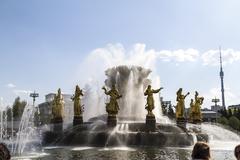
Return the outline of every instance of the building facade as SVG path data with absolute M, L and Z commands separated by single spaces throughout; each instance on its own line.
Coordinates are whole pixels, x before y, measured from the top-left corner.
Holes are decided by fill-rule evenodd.
M 40 125 L 49 124 L 51 122 L 52 116 L 52 102 L 56 94 L 54 93 L 50 93 L 45 96 L 45 102 L 42 103 L 38 105 L 39 109 L 39 121 Z M 73 101 L 71 99 L 72 95 L 68 94 L 62 94 L 64 102 L 64 120 L 63 118 L 64 123 L 72 123 L 73 119 Z
M 232 105 L 228 106 L 228 108 L 234 110 L 236 107 L 236 109 L 240 109 L 240 104 L 236 104 L 238 105 Z

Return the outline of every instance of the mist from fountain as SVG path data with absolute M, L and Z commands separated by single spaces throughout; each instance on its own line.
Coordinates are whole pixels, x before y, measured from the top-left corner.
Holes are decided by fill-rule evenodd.
M 106 141 L 106 143 L 104 147 L 108 147 L 110 144 L 110 143 L 113 138 L 116 139 L 117 139 L 117 144 L 120 145 L 121 145 L 121 141 L 118 139 L 118 135 L 117 137 L 116 134 L 120 125 L 118 123 L 117 126 L 112 130 L 111 130 L 109 135 Z
M 84 95 L 82 99 L 82 103 L 87 107 L 84 107 L 84 121 L 88 121 L 90 118 L 106 114 L 106 104 L 109 100 L 109 97 L 105 95 L 102 89 L 101 89 L 104 84 L 110 89 L 112 86 L 112 84 L 115 84 L 118 91 L 123 97 L 118 100 L 120 111 L 119 109 L 118 120 L 123 121 L 139 121 L 144 122 L 146 117 L 147 111 L 145 108 L 146 101 L 146 97 L 144 96 L 144 92 L 147 86 L 147 85 L 151 84 L 154 89 L 160 88 L 160 83 L 159 76 L 150 76 L 151 70 L 144 68 L 140 66 L 121 65 L 116 67 L 108 68 L 105 72 L 106 78 L 103 85 L 96 80 L 92 80 L 90 84 L 86 84 L 84 88 L 83 87 Z M 164 123 L 170 123 L 170 120 L 162 115 L 162 111 L 160 102 L 160 98 L 159 93 L 154 95 L 155 105 L 155 109 L 152 111 L 155 115 L 157 122 Z M 154 80 L 151 82 L 150 78 Z
M 30 105 L 27 104 L 24 109 L 23 113 L 19 126 L 16 139 L 13 144 L 14 147 L 13 152 L 14 155 L 21 155 L 24 151 L 26 147 L 26 145 L 30 145 L 31 146 L 31 150 L 35 149 L 34 148 L 33 146 L 37 143 L 38 144 L 40 144 L 40 138 L 37 132 L 37 130 L 35 126 L 34 125 L 34 119 L 35 113 L 37 110 L 34 106 Z
M 206 133 L 211 136 L 210 140 L 215 141 L 238 141 L 239 143 L 240 139 L 240 136 L 233 132 L 222 127 L 216 125 L 208 124 L 202 124 L 201 127 L 203 133 Z
M 217 150 L 229 150 L 233 151 L 236 146 L 239 145 L 240 139 L 240 135 L 237 134 L 227 129 L 226 129 L 222 126 L 215 125 L 209 124 L 202 124 L 202 130 L 203 132 L 208 134 L 210 138 L 209 140 L 209 144 L 212 149 Z
M 129 117 L 132 120 L 139 120 L 143 121 L 145 120 L 146 112 L 145 107 L 146 101 L 146 97 L 144 97 L 144 92 L 147 86 L 147 85 L 151 84 L 151 80 L 147 78 L 151 72 L 151 70 L 138 66 L 119 66 L 111 68 L 110 68 L 105 71 L 107 78 L 105 81 L 105 85 L 111 88 L 112 85 L 115 85 L 122 97 L 119 101 L 120 110 L 118 116 L 121 117 L 127 121 Z M 156 118 L 160 118 L 161 113 L 160 112 L 160 100 L 158 94 L 156 94 L 155 99 L 155 108 L 153 111 L 156 117 Z M 152 87 L 156 88 L 160 88 L 160 86 L 155 85 Z
M 130 133 L 129 128 L 129 124 L 127 123 L 120 123 L 112 130 L 111 130 L 106 142 L 105 146 L 104 146 L 105 148 L 112 145 L 112 141 L 114 141 L 114 143 L 117 143 L 113 145 L 121 146 L 127 146 L 128 137 L 129 131 Z
M 4 113 L 1 109 L 0 114 L 0 140 L 2 141 L 4 137 L 4 132 L 5 128 L 4 130 L 5 126 L 4 127 L 3 113 Z

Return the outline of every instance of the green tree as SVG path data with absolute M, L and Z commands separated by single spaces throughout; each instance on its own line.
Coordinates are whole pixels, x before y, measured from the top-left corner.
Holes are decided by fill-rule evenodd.
M 237 112 L 238 112 L 236 107 L 234 107 L 233 112 L 233 116 L 237 117 Z
M 228 125 L 228 119 L 224 117 L 220 117 L 217 121 L 219 123 L 224 125 Z
M 232 111 L 229 107 L 227 117 L 228 119 L 233 116 L 233 115 Z
M 12 120 L 12 112 L 10 107 L 8 105 L 7 109 L 6 113 L 7 111 L 7 120 L 10 121 Z
M 21 102 L 20 97 L 17 97 L 14 102 L 13 105 L 12 112 L 13 110 L 13 119 L 16 120 L 20 120 L 22 116 L 24 109 L 27 103 L 25 102 L 27 101 L 22 101 Z
M 228 118 L 228 113 L 225 107 L 218 112 L 220 113 L 222 117 Z
M 236 116 L 240 121 L 240 108 L 238 108 L 237 111 L 237 116 Z
M 238 119 L 234 116 L 233 116 L 229 118 L 229 126 L 233 128 L 233 129 L 240 130 L 240 123 L 239 119 Z

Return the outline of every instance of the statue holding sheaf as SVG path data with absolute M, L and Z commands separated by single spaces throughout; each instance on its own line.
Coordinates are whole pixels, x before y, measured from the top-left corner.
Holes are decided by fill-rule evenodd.
M 52 104 L 52 115 L 54 119 L 57 118 L 63 118 L 64 114 L 63 115 L 64 103 L 63 98 L 61 93 L 61 89 L 59 87 L 58 92 L 54 97 Z
M 115 86 L 116 85 L 112 85 L 112 86 L 111 90 L 107 91 L 108 90 L 104 87 L 101 88 L 103 89 L 105 94 L 110 96 L 110 100 L 109 103 L 106 103 L 106 112 L 110 115 L 116 115 L 118 112 L 120 108 L 119 107 L 117 100 L 121 98 L 123 96 L 119 94 Z
M 83 94 L 83 92 L 77 84 L 75 91 L 75 93 L 71 99 L 74 101 L 74 116 L 81 116 L 84 110 L 83 106 L 85 105 L 81 105 L 81 96 L 85 96 Z

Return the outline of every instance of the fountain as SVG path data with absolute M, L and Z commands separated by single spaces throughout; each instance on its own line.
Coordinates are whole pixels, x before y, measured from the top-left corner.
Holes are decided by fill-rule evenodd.
M 38 148 L 36 147 L 42 147 L 40 146 L 41 142 L 41 138 L 37 129 L 34 125 L 34 117 L 36 110 L 35 106 L 29 105 L 27 104 L 24 109 L 21 120 L 20 120 L 18 129 L 14 128 L 14 123 L 16 126 L 17 122 L 13 121 L 13 115 L 12 108 L 8 108 L 5 110 L 1 110 L 0 113 L 1 120 L 0 123 L 1 132 L 0 133 L 0 142 L 6 144 L 12 156 L 13 155 L 20 155 L 25 151 L 29 152 L 30 151 L 34 151 Z M 11 117 L 7 118 L 7 112 L 10 111 L 11 113 Z
M 33 149 L 36 148 L 32 146 L 35 146 L 37 143 L 39 146 L 40 142 L 40 138 L 34 125 L 34 117 L 36 110 L 36 108 L 32 105 L 26 105 L 20 122 L 19 127 L 16 138 L 13 143 L 13 146 L 14 148 L 12 153 L 15 155 L 18 155 L 23 153 L 26 148 L 26 146 L 28 146 L 27 150 L 29 151 L 29 149 Z
M 82 145 L 93 146 L 118 146 L 124 144 L 128 146 L 180 146 L 191 146 L 194 142 L 193 136 L 182 129 L 173 124 L 165 124 L 158 121 L 162 116 L 160 113 L 160 100 L 158 95 L 152 93 L 158 93 L 162 88 L 155 90 L 151 88 L 151 81 L 147 78 L 152 71 L 139 66 L 119 66 L 108 69 L 105 73 L 107 77 L 105 84 L 108 89 L 103 87 L 105 94 L 109 95 L 110 99 L 106 98 L 106 111 L 109 115 L 100 115 L 90 119 L 89 121 L 82 124 L 71 126 L 62 132 L 58 133 L 55 131 L 50 131 L 45 133 L 45 137 L 43 141 L 44 145 L 50 145 L 57 146 L 55 145 L 66 146 Z M 144 97 L 144 92 L 147 97 L 147 99 Z M 100 108 L 105 106 L 96 106 Z

